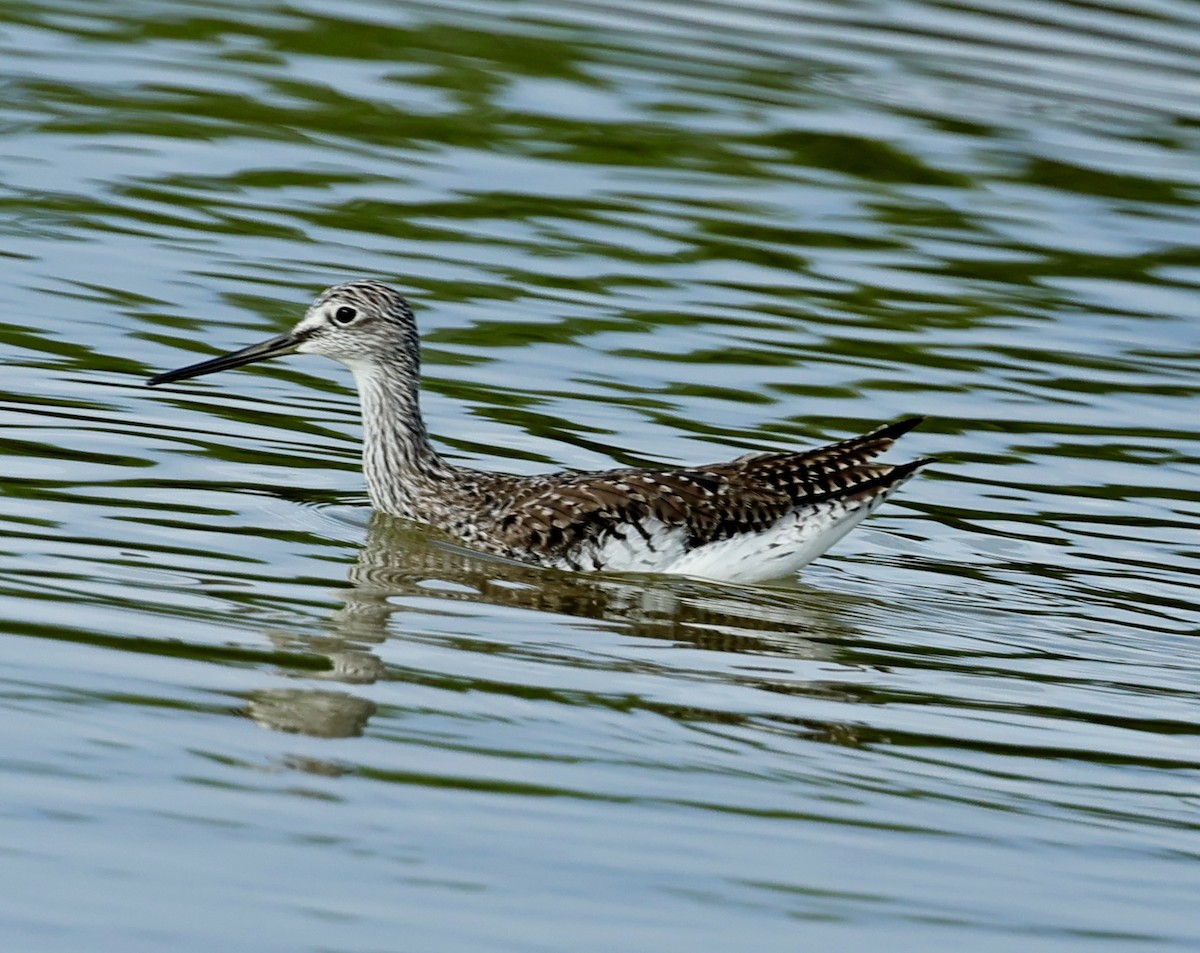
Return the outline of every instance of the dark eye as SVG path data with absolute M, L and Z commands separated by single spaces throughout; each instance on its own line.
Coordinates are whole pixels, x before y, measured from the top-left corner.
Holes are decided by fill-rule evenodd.
M 333 320 L 340 324 L 347 324 L 351 322 L 358 316 L 358 312 L 355 308 L 348 306 L 341 306 L 333 314 Z

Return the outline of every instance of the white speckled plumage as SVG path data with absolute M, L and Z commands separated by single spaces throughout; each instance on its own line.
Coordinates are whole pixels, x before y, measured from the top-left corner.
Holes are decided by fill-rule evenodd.
M 480 550 L 527 562 L 570 570 L 676 573 L 750 583 L 790 575 L 838 541 L 928 460 L 889 466 L 874 460 L 922 418 L 908 418 L 861 436 L 805 452 L 749 454 L 728 462 L 669 470 L 625 469 L 526 476 L 462 468 L 443 459 L 430 443 L 419 407 L 419 336 L 406 299 L 386 284 L 363 280 L 332 287 L 319 296 L 292 332 L 230 354 L 153 377 L 150 384 L 166 383 L 293 352 L 321 354 L 345 363 L 353 372 L 360 394 L 364 424 L 363 472 L 374 507 L 394 515 L 424 522 Z

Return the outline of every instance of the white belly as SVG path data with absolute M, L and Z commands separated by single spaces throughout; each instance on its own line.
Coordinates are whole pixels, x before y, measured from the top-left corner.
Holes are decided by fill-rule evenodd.
M 879 497 L 869 503 L 849 506 L 839 502 L 828 502 L 801 512 L 788 514 L 764 531 L 742 534 L 688 549 L 686 531 L 679 527 L 667 527 L 659 521 L 648 521 L 642 524 L 645 534 L 629 527 L 623 539 L 611 537 L 582 551 L 578 560 L 585 569 L 595 568 L 611 572 L 649 572 L 688 575 L 725 581 L 748 583 L 780 578 L 792 574 L 822 554 L 851 530 L 883 500 Z

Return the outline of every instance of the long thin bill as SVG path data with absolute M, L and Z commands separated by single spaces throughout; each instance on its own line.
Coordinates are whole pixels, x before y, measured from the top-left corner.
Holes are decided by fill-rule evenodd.
M 271 339 L 203 362 L 162 373 L 148 379 L 147 384 L 151 386 L 201 376 L 292 353 L 300 342 L 293 333 L 288 333 Z

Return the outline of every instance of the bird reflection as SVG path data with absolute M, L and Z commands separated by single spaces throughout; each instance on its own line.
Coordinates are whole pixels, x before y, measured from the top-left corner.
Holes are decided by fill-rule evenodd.
M 327 635 L 316 638 L 277 633 L 270 636 L 280 650 L 323 655 L 330 665 L 325 671 L 297 673 L 349 685 L 389 679 L 421 680 L 420 674 L 391 670 L 369 647 L 403 635 L 391 621 L 392 614 L 412 610 L 403 603 L 410 597 L 515 608 L 622 624 L 630 635 L 703 650 L 758 656 L 762 661 L 729 677 L 739 683 L 777 692 L 842 698 L 844 690 L 770 676 L 769 658 L 832 658 L 831 641 L 850 637 L 852 630 L 828 608 L 814 607 L 803 589 L 731 586 L 678 577 L 575 574 L 514 563 L 465 549 L 405 520 L 374 512 L 369 523 L 367 539 L 349 573 L 343 606 L 331 616 Z M 342 690 L 276 688 L 253 694 L 246 712 L 264 727 L 322 737 L 360 735 L 375 709 L 374 703 Z M 842 742 L 850 741 L 846 727 L 778 716 L 755 717 L 755 725 Z M 738 724 L 748 719 L 736 713 L 638 700 L 638 706 L 680 720 Z M 628 670 L 674 672 L 672 665 L 629 659 L 621 664 Z M 565 664 L 579 661 L 563 654 Z
M 356 736 L 361 734 L 368 720 L 375 712 L 375 703 L 348 693 L 288 688 L 274 688 L 250 693 L 246 713 L 258 723 L 275 730 L 327 738 Z

